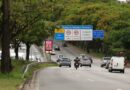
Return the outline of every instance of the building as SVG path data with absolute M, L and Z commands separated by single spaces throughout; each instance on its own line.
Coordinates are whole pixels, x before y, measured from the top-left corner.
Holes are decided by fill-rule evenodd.
M 130 0 L 117 0 L 118 2 L 123 3 L 130 3 Z

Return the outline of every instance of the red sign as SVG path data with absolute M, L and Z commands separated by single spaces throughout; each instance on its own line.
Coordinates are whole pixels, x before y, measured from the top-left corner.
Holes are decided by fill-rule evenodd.
M 45 51 L 52 51 L 53 47 L 53 41 L 51 40 L 46 40 L 45 43 Z

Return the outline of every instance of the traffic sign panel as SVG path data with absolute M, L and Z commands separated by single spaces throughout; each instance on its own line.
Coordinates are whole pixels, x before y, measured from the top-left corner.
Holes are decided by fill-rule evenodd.
M 80 36 L 81 36 L 80 33 L 80 29 L 75 29 L 77 30 L 73 30 L 73 35 L 72 39 L 75 40 L 80 40 L 81 39 Z
M 65 29 L 65 34 L 64 32 L 65 36 L 65 40 L 72 40 L 72 39 L 73 33 L 72 35 L 73 31 L 72 29 Z
M 64 29 L 55 29 L 55 33 L 64 33 Z
M 81 29 L 81 40 L 90 40 L 88 41 L 93 40 L 93 30 L 91 29 L 85 30 L 87 29 L 83 29 L 82 31 Z
M 91 25 L 62 25 L 62 26 L 65 31 L 65 40 L 92 40 L 93 38 L 93 26 Z
M 54 39 L 57 40 L 64 40 L 64 33 L 55 33 L 55 35 Z
M 93 33 L 93 38 L 97 39 L 98 38 L 103 39 L 104 37 L 104 30 L 94 30 Z

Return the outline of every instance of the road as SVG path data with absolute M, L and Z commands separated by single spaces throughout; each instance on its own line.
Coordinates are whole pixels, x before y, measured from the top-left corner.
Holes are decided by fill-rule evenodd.
M 38 73 L 37 80 L 36 79 L 37 85 L 36 83 L 37 90 L 130 90 L 130 69 L 126 69 L 125 74 L 124 74 L 117 72 L 110 73 L 105 69 L 100 67 L 100 60 L 99 60 L 96 58 L 94 58 L 94 62 L 92 66 L 92 68 L 88 67 L 82 67 L 77 70 L 76 71 L 74 67 L 68 68 L 70 67 L 55 67 L 47 68 L 43 70 L 42 70 Z M 75 57 L 84 52 L 81 52 L 83 51 L 77 49 L 74 47 L 68 46 L 70 47 L 62 48 L 62 50 L 60 51 L 55 52 L 58 54 L 61 53 L 65 55 L 66 57 L 70 57 L 73 61 L 74 57 Z M 56 60 L 56 55 L 52 56 L 52 58 L 55 62 Z

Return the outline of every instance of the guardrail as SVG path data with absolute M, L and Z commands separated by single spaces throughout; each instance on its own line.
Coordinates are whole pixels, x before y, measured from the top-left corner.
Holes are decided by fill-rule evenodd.
M 40 62 L 35 62 L 31 63 L 27 65 L 26 66 L 26 67 L 23 73 L 22 77 L 23 79 L 25 75 L 32 66 L 38 64 Z

